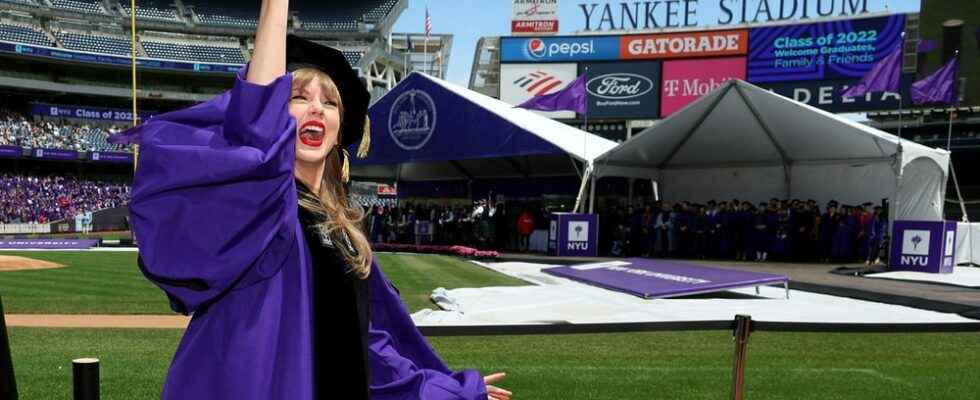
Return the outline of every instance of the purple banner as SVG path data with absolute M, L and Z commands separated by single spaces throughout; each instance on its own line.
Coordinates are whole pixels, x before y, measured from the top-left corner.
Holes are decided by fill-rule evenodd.
M 8 146 L 0 146 L 0 158 L 16 158 L 21 157 L 23 153 L 23 149 L 21 147 L 13 146 Z
M 40 103 L 33 103 L 31 106 L 33 115 L 49 117 L 58 117 L 111 121 L 130 122 L 133 120 L 131 111 L 121 109 L 117 109 L 94 107 L 86 107 L 55 105 Z M 145 120 L 155 115 L 157 112 L 148 111 L 139 113 L 140 119 Z
M 67 160 L 78 160 L 78 152 L 76 151 L 59 149 L 43 148 L 35 148 L 31 153 L 33 157 L 38 158 L 50 159 Z
M 662 260 L 634 258 L 626 262 L 618 261 L 543 269 L 546 273 L 617 291 L 623 292 L 646 298 L 664 298 L 728 290 L 738 288 L 788 282 L 788 278 L 780 275 L 708 267 Z
M 889 269 L 893 270 L 938 273 L 953 273 L 957 223 L 953 221 L 914 221 L 898 220 L 893 222 Z
M 769 82 L 861 78 L 877 62 L 886 57 L 901 43 L 905 22 L 905 14 L 883 17 L 843 20 L 806 24 L 754 28 L 749 32 L 748 79 L 751 83 Z
M 597 256 L 598 217 L 594 214 L 560 213 L 551 214 L 549 237 L 549 254 L 556 256 L 581 256 L 592 257 Z
M 0 239 L 0 249 L 87 249 L 98 245 L 99 239 L 48 239 L 41 238 L 37 239 Z
M 133 163 L 133 153 L 117 152 L 104 152 L 92 151 L 88 153 L 88 159 L 92 161 L 98 162 L 121 163 Z

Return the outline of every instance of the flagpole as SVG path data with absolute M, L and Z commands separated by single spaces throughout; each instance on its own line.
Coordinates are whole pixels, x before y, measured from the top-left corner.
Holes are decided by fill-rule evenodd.
M 587 86 L 589 66 L 586 64 L 585 69 L 586 90 L 585 97 L 586 102 L 585 113 L 583 114 L 584 124 L 583 129 L 586 133 L 583 137 L 583 157 L 587 158 L 587 163 L 592 164 L 592 160 L 588 160 L 587 147 L 588 133 L 588 93 Z M 591 181 L 589 202 L 590 206 L 590 213 L 592 207 L 594 192 L 594 185 L 595 181 L 591 178 L 594 173 L 594 166 L 591 168 L 586 169 L 591 172 L 582 178 Z M 584 210 L 584 203 L 583 208 Z

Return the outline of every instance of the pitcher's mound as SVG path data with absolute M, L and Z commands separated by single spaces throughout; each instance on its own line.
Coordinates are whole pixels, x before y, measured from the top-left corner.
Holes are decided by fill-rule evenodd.
M 26 257 L 16 256 L 0 255 L 0 272 L 10 271 L 27 270 L 48 269 L 65 267 L 65 265 L 43 260 L 34 259 Z

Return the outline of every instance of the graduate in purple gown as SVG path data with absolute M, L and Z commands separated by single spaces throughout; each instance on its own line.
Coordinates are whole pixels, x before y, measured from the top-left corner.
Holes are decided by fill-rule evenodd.
M 837 209 L 838 203 L 832 200 L 827 205 L 826 212 L 821 215 L 819 223 L 819 257 L 824 262 L 829 262 L 833 256 L 834 240 L 840 222 L 841 216 Z
M 193 315 L 171 364 L 161 397 L 165 399 L 413 399 L 509 399 L 510 393 L 491 385 L 503 375 L 482 376 L 474 370 L 453 372 L 444 365 L 413 324 L 398 295 L 375 263 L 360 224 L 361 208 L 346 203 L 347 151 L 364 133 L 359 152 L 366 154 L 368 143 L 364 127 L 369 95 L 339 51 L 286 35 L 288 1 L 263 0 L 252 62 L 238 74 L 233 88 L 211 100 L 189 108 L 160 115 L 111 139 L 116 143 L 140 143 L 141 149 L 134 180 L 130 209 L 133 233 L 140 248 L 138 264 L 145 275 L 165 291 L 175 311 Z
M 875 206 L 872 215 L 871 219 L 867 226 L 867 247 L 865 261 L 866 265 L 871 265 L 878 262 L 878 252 L 887 228 L 887 219 L 882 215 L 882 206 Z

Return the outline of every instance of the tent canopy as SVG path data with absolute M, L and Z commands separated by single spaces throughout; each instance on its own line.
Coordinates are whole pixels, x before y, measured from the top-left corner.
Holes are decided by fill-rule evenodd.
M 889 198 L 894 206 L 892 218 L 933 220 L 941 218 L 949 158 L 949 152 L 924 146 L 779 95 L 740 80 L 731 80 L 657 124 L 641 132 L 595 160 L 597 176 L 625 176 L 656 180 L 664 199 L 670 201 L 738 198 L 755 202 L 775 197 L 814 199 L 822 203 L 834 199 L 847 204 L 857 204 Z
M 576 175 L 576 166 L 571 159 L 586 163 L 616 146 L 614 142 L 453 84 L 421 73 L 412 73 L 369 108 L 372 131 L 371 147 L 367 159 L 352 158 L 352 175 L 359 178 L 395 179 L 412 181 L 505 178 L 551 177 Z M 350 149 L 353 155 L 356 145 Z

